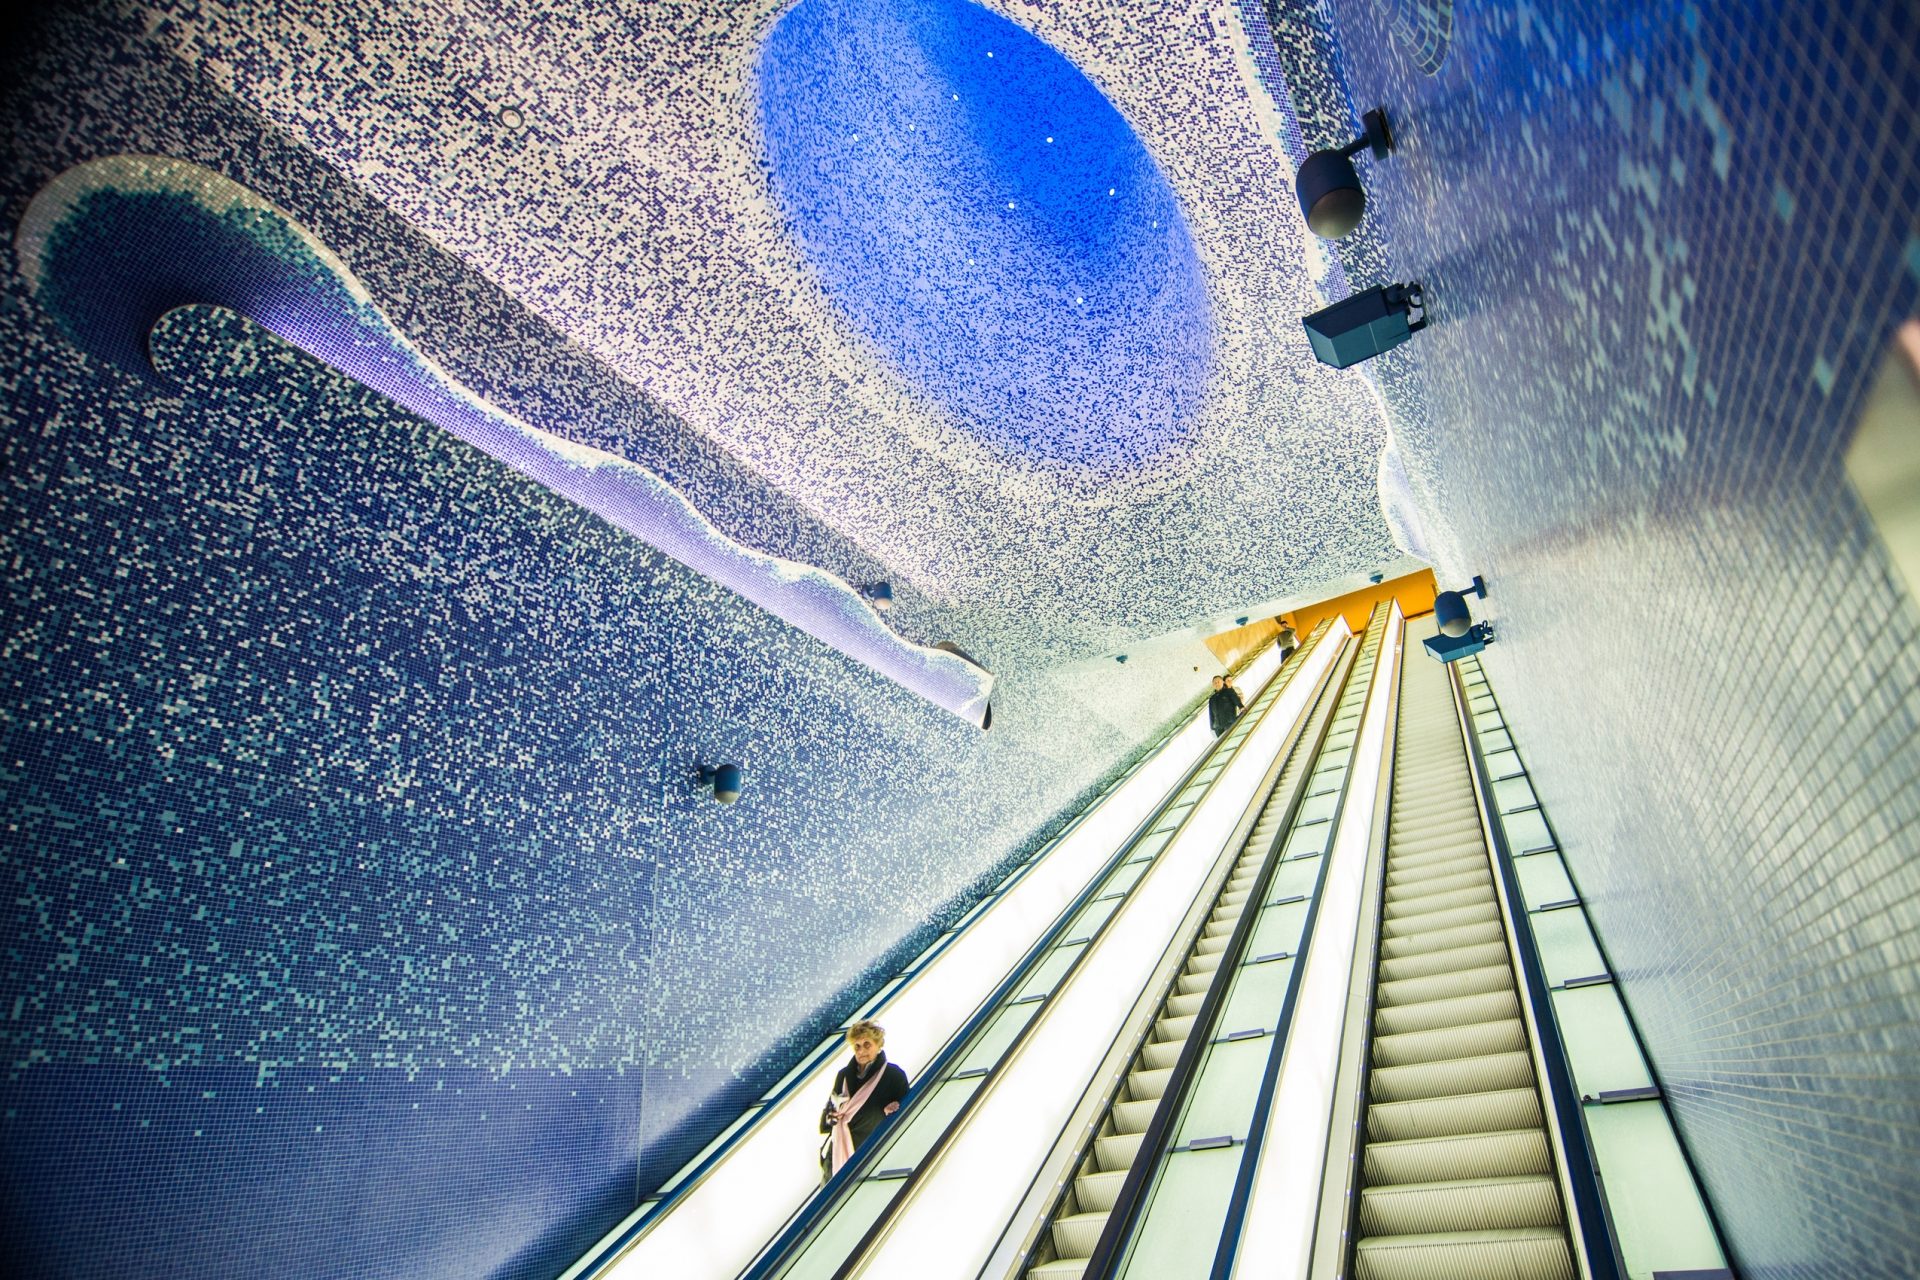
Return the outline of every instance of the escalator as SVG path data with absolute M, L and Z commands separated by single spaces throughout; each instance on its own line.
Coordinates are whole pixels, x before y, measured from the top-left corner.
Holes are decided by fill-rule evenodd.
M 1608 1184 L 1634 1206 L 1616 1221 L 1589 1131 L 1644 1135 L 1661 1090 L 1623 1071 L 1633 1033 L 1623 1014 L 1603 1029 L 1590 996 L 1610 979 L 1595 945 L 1567 943 L 1573 894 L 1529 790 L 1517 792 L 1514 744 L 1485 689 L 1418 651 L 1434 624 L 1382 604 L 1361 636 L 1318 631 L 932 1062 L 903 1112 L 740 1273 L 751 1280 L 913 1275 L 918 1280 L 1091 1280 L 1277 1276 L 1310 1280 L 1635 1280 L 1732 1273 L 1622 1262 L 1621 1231 L 1639 1231 L 1644 1257 L 1723 1262 L 1676 1145 L 1656 1162 L 1647 1137 L 1614 1144 Z M 1637 1224 L 1690 1214 L 1680 1247 Z
M 1225 875 L 1219 839 L 1233 826 L 1220 801 L 1237 814 L 1248 802 L 1247 794 L 1270 790 L 1281 765 L 1272 753 L 1299 755 L 1302 710 L 1325 685 L 1329 668 L 1351 649 L 1343 626 L 1319 628 L 1250 705 L 1151 825 L 1128 846 L 1000 989 L 922 1072 L 903 1112 L 869 1142 L 824 1192 L 803 1209 L 743 1274 L 755 1280 L 848 1275 L 891 1230 L 897 1207 L 917 1195 L 924 1173 L 947 1158 L 952 1137 L 976 1121 L 980 1105 L 1039 1037 L 1064 1001 L 1087 998 L 1084 974 L 1098 957 L 1115 952 L 1109 940 L 1119 926 L 1147 914 L 1166 915 L 1166 928 L 1181 924 L 1194 889 Z M 1143 936 L 1155 938 L 1150 954 L 1123 948 L 1151 960 L 1167 947 L 1167 934 L 1148 929 Z M 1211 847 L 1201 827 L 1217 828 Z
M 1230 975 L 1269 893 L 1287 843 L 1281 839 L 1300 812 L 1304 782 L 1326 746 L 1341 691 L 1350 679 L 1354 654 L 1349 653 L 1314 709 L 1303 741 L 1310 745 L 1293 753 L 1241 847 L 1237 860 L 1123 1079 L 1095 1123 L 1096 1135 L 1079 1164 L 1065 1196 L 1038 1237 L 1034 1261 L 1025 1272 L 1029 1280 L 1078 1280 L 1095 1252 L 1144 1142 L 1148 1140 L 1169 1084 L 1182 1060 L 1206 1043 L 1221 999 L 1208 994 L 1221 985 L 1223 961 Z M 1351 743 L 1350 733 L 1332 738 L 1336 752 Z M 1278 954 L 1265 957 L 1269 963 L 1289 958 Z
M 1359 1280 L 1441 1280 L 1464 1276 L 1499 1276 L 1522 1280 L 1570 1280 L 1578 1274 L 1536 1067 L 1446 667 L 1418 659 L 1403 664 L 1369 1024 L 1365 1029 L 1364 1107 L 1359 1124 L 1347 1274 Z

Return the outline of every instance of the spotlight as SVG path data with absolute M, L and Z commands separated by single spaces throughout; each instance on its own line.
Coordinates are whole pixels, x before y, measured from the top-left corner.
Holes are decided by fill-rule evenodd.
M 889 582 L 882 581 L 864 585 L 858 591 L 877 611 L 884 612 L 889 611 L 894 602 L 893 593 Z
M 1487 593 L 1483 577 L 1476 575 L 1471 585 L 1458 591 L 1441 591 L 1436 597 L 1434 609 L 1437 624 L 1442 634 L 1449 637 L 1458 638 L 1467 634 L 1472 626 L 1472 620 L 1464 595 L 1471 593 L 1484 600 Z
M 1481 651 L 1495 640 L 1493 629 L 1487 621 L 1472 622 L 1465 597 L 1468 593 L 1484 599 L 1486 595 L 1486 585 L 1483 578 L 1476 575 L 1469 586 L 1458 591 L 1442 591 L 1436 596 L 1434 613 L 1441 635 L 1426 638 L 1423 643 L 1429 654 L 1444 664 Z
M 1302 163 L 1296 177 L 1296 191 L 1305 220 L 1312 232 L 1325 239 L 1340 239 L 1351 233 L 1362 220 L 1367 201 L 1351 157 L 1370 149 L 1375 160 L 1384 160 L 1395 147 L 1391 127 L 1383 107 L 1375 109 L 1363 115 L 1364 135 L 1344 147 L 1314 152 Z
M 714 799 L 721 804 L 732 804 L 739 799 L 743 786 L 743 774 L 740 765 L 728 763 L 717 766 L 699 765 L 692 779 L 694 789 L 698 791 L 710 789 Z
M 1402 343 L 1427 325 L 1427 311 L 1421 284 L 1377 286 L 1302 318 L 1313 350 L 1320 362 L 1343 369 L 1378 355 Z

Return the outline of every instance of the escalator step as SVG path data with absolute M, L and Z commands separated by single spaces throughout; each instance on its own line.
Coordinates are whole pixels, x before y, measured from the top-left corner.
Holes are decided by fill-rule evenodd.
M 1364 1236 L 1395 1235 L 1560 1226 L 1562 1219 L 1558 1187 L 1551 1176 L 1522 1174 L 1498 1177 L 1452 1179 L 1441 1181 L 1365 1187 L 1361 1193 L 1358 1232 Z
M 1364 1157 L 1364 1177 L 1370 1185 L 1428 1182 L 1451 1178 L 1477 1178 L 1522 1175 L 1550 1175 L 1553 1169 L 1545 1132 L 1537 1128 L 1521 1129 L 1367 1144 Z
M 1378 1007 L 1375 1012 L 1374 1026 L 1378 1035 L 1396 1035 L 1486 1021 L 1497 1021 L 1521 1016 L 1517 993 L 1510 989 L 1409 1005 Z
M 1127 1087 L 1132 1100 L 1158 1099 L 1162 1095 L 1171 1071 L 1170 1067 L 1165 1069 L 1135 1070 L 1128 1075 Z
M 1095 1139 L 1095 1152 L 1102 1171 L 1129 1169 L 1138 1151 L 1143 1134 L 1136 1133 L 1103 1136 Z
M 1414 936 L 1430 931 L 1451 928 L 1463 925 L 1491 922 L 1498 928 L 1499 916 L 1497 903 L 1490 898 L 1485 902 L 1457 908 L 1444 912 L 1435 912 L 1399 920 L 1389 919 L 1382 922 L 1383 937 L 1393 939 Z
M 1368 1090 L 1372 1102 L 1397 1102 L 1508 1089 L 1531 1088 L 1534 1083 L 1531 1057 L 1526 1052 L 1509 1052 L 1480 1057 L 1375 1069 L 1370 1075 Z
M 1525 1086 L 1467 1094 L 1445 1094 L 1429 1098 L 1372 1103 L 1366 1117 L 1369 1141 L 1392 1141 L 1537 1127 L 1544 1122 L 1538 1095 L 1530 1079 Z
M 1382 939 L 1381 954 L 1387 957 L 1400 957 L 1485 942 L 1504 942 L 1504 931 L 1495 917 L 1455 926 L 1420 930 Z
M 1376 1037 L 1372 1044 L 1372 1062 L 1377 1067 L 1393 1067 L 1466 1058 L 1483 1057 L 1505 1052 L 1524 1051 L 1528 1045 L 1524 1024 L 1515 1018 L 1493 1022 L 1476 1023 Z
M 1388 885 L 1383 899 L 1389 903 L 1427 895 L 1472 888 L 1492 889 L 1491 871 L 1480 858 L 1478 866 L 1469 865 L 1448 873 L 1423 879 Z
M 1483 853 L 1478 850 L 1443 860 L 1406 866 L 1396 863 L 1388 871 L 1387 884 L 1390 888 L 1430 881 L 1436 878 L 1470 870 L 1487 868 L 1489 864 Z
M 1026 1274 L 1029 1280 L 1080 1280 L 1084 1273 L 1088 1258 L 1059 1259 L 1029 1268 Z
M 1075 1181 L 1075 1199 L 1080 1210 L 1090 1212 L 1108 1212 L 1112 1209 L 1119 1191 L 1127 1176 L 1129 1170 L 1110 1170 L 1080 1175 Z
M 1204 993 L 1177 993 L 1169 996 L 1164 1009 L 1169 1014 L 1182 1017 L 1191 1016 L 1197 1013 L 1204 1000 Z
M 1434 913 L 1494 900 L 1489 876 L 1486 882 L 1469 887 L 1426 893 L 1413 898 L 1387 902 L 1383 909 L 1383 918 L 1392 921 L 1400 921 L 1410 917 Z
M 1436 999 L 1443 999 L 1511 988 L 1514 984 L 1512 974 L 1503 956 L 1499 963 L 1445 973 L 1382 982 L 1377 988 L 1376 1001 L 1379 1005 L 1413 1004 Z
M 1073 1258 L 1083 1259 L 1090 1258 L 1109 1217 L 1105 1210 L 1078 1213 L 1057 1218 L 1051 1228 L 1055 1248 L 1062 1260 Z
M 1184 1041 L 1190 1033 L 1195 1022 L 1195 1016 L 1177 1016 L 1171 1017 L 1163 1016 L 1155 1023 L 1155 1036 L 1160 1041 Z
M 1358 1242 L 1355 1258 L 1355 1280 L 1526 1280 L 1575 1280 L 1576 1274 L 1563 1232 L 1557 1228 L 1526 1228 L 1517 1230 L 1461 1232 L 1363 1239 Z
M 1462 824 L 1454 828 L 1393 837 L 1393 861 L 1396 866 L 1416 867 L 1485 849 L 1477 825 L 1470 828 Z
M 1140 1134 L 1146 1130 L 1159 1103 L 1159 1099 L 1115 1102 L 1111 1112 L 1115 1131 L 1122 1134 Z
M 1142 1046 L 1140 1060 L 1148 1070 L 1168 1069 L 1173 1068 L 1185 1042 L 1148 1042 Z
M 1435 950 L 1404 956 L 1386 957 L 1379 964 L 1379 980 L 1389 982 L 1505 963 L 1508 959 L 1508 951 L 1503 941 L 1481 941 L 1444 950 Z

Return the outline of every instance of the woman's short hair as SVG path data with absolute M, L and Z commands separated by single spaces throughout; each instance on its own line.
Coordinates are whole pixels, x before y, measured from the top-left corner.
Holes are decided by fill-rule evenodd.
M 845 1033 L 845 1040 L 850 1045 L 860 1039 L 870 1039 L 880 1046 L 885 1046 L 885 1032 L 883 1027 L 871 1020 L 861 1020 L 848 1027 Z

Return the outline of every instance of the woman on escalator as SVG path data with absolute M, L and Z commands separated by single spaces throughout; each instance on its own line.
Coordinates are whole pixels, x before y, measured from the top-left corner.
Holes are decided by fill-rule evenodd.
M 908 1079 L 901 1067 L 887 1061 L 884 1049 L 885 1030 L 874 1022 L 862 1020 L 847 1028 L 846 1037 L 854 1057 L 834 1078 L 833 1095 L 822 1114 L 820 1131 L 830 1136 L 821 1153 L 823 1182 L 837 1171 L 885 1119 L 897 1111 L 908 1090 Z

